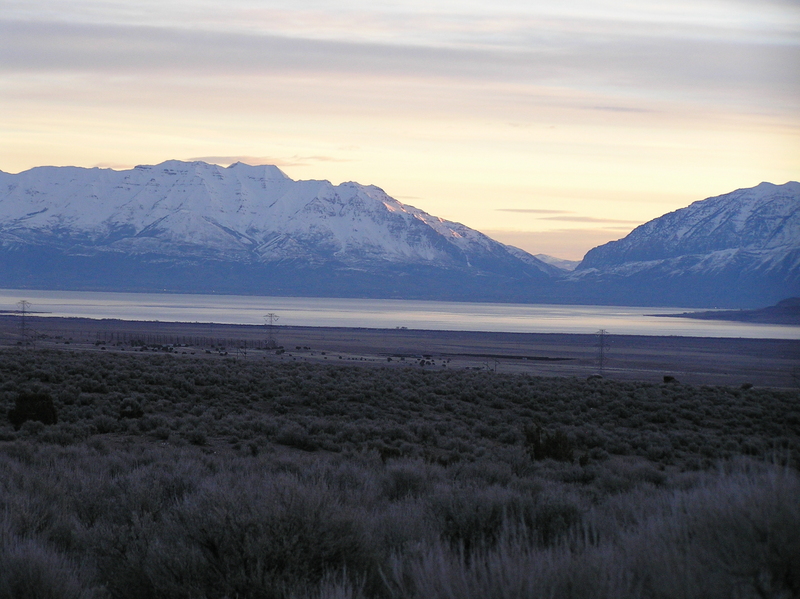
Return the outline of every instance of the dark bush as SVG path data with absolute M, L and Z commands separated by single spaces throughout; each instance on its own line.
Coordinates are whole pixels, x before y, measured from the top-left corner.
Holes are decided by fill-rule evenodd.
M 92 420 L 92 424 L 97 433 L 102 434 L 118 432 L 121 423 L 109 416 L 101 414 L 97 416 Z
M 527 425 L 524 430 L 526 449 L 534 460 L 553 459 L 557 461 L 564 461 L 571 462 L 573 459 L 573 453 L 574 449 L 573 444 L 565 433 L 559 430 L 552 433 L 546 433 L 539 425 L 533 426 Z
M 204 432 L 200 430 L 193 430 L 185 433 L 185 437 L 191 444 L 201 446 L 205 445 L 207 441 L 207 438 Z
M 311 488 L 285 478 L 282 485 L 238 484 L 214 485 L 209 491 L 192 497 L 192 501 L 175 505 L 164 517 L 164 524 L 156 529 L 145 522 L 133 524 L 124 545 L 119 544 L 120 555 L 101 560 L 101 569 L 107 580 L 111 596 L 126 599 L 143 597 L 192 597 L 256 599 L 287 599 L 298 596 L 296 590 L 316 586 L 329 574 L 336 572 L 378 578 L 374 551 L 353 514 L 339 507 L 334 497 L 328 497 L 323 489 Z
M 418 497 L 423 495 L 430 491 L 431 485 L 427 478 L 424 465 L 420 463 L 416 463 L 410 464 L 406 463 L 388 467 L 382 482 L 383 491 L 387 498 L 394 501 L 408 497 Z
M 431 509 L 435 528 L 441 531 L 441 538 L 454 548 L 462 548 L 466 553 L 477 547 L 490 547 L 496 544 L 506 524 L 512 522 L 527 523 L 532 529 L 535 521 L 535 501 L 530 498 L 523 498 L 512 490 L 497 486 L 488 487 L 452 488 L 448 492 L 435 496 L 431 500 Z
M 581 521 L 581 509 L 572 501 L 565 498 L 551 498 L 541 502 L 537 507 L 535 517 L 535 530 L 538 541 L 543 545 L 552 545 L 572 527 Z
M 314 439 L 310 437 L 308 433 L 302 426 L 293 424 L 286 427 L 277 434 L 276 443 L 283 445 L 306 451 L 315 451 L 320 447 Z
M 122 419 L 136 419 L 141 418 L 145 415 L 140 403 L 136 399 L 130 398 L 125 398 L 120 405 L 119 416 Z
M 83 599 L 91 596 L 91 592 L 87 590 L 79 578 L 73 565 L 65 558 L 37 541 L 17 539 L 0 539 L 0 599 Z
M 21 392 L 16 399 L 14 408 L 8 412 L 8 416 L 9 420 L 17 431 L 19 430 L 24 422 L 31 420 L 41 422 L 48 425 L 57 423 L 57 412 L 53 402 L 52 396 L 46 392 L 37 392 Z

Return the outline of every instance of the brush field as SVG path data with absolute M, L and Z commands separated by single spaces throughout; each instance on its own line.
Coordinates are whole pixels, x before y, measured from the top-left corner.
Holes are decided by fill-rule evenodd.
M 240 598 L 267 599 L 629 597 L 800 597 L 800 394 L 797 390 L 545 377 L 479 371 L 245 360 L 185 356 L 13 349 L 0 352 L 0 598 Z M 45 404 L 53 411 L 24 420 Z

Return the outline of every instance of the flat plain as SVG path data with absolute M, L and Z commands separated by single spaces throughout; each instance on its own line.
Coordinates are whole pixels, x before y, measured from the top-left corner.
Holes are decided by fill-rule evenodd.
M 601 377 L 596 335 L 528 335 L 391 330 L 256 327 L 39 318 L 0 317 L 0 508 L 0 598 L 135 599 L 308 599 L 665 598 L 794 597 L 800 595 L 800 392 L 797 385 L 798 341 L 605 336 Z
M 171 350 L 178 355 L 220 355 L 239 358 L 328 363 L 338 361 L 393 367 L 405 367 L 425 361 L 424 368 L 478 369 L 543 376 L 586 376 L 597 374 L 620 380 L 662 381 L 664 376 L 672 376 L 685 383 L 739 385 L 746 383 L 767 387 L 800 388 L 800 340 L 615 335 L 609 333 L 602 341 L 598 335 L 470 332 L 425 330 L 229 325 L 206 323 L 179 323 L 68 318 L 27 317 L 27 341 L 35 340 L 37 347 L 57 347 L 75 350 L 129 351 L 133 349 L 155 351 L 168 345 L 186 346 Z M 1 315 L 0 320 L 0 345 L 17 346 L 21 341 L 19 316 Z M 282 347 L 286 353 L 276 354 L 276 347 Z

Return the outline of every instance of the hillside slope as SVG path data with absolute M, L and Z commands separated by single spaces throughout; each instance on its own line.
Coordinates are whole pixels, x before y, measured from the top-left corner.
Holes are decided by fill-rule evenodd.
M 440 219 L 390 197 L 378 187 L 349 183 L 334 185 L 326 181 L 293 181 L 276 167 L 237 164 L 224 168 L 204 163 L 169 161 L 156 166 L 140 166 L 126 172 L 103 169 L 40 167 L 15 175 L 0 173 L 0 245 L 4 284 L 45 287 L 250 293 L 298 293 L 314 295 L 360 295 L 486 299 L 502 297 L 497 285 L 546 281 L 561 271 L 515 248 L 511 248 L 461 224 Z
M 568 285 L 589 290 L 595 300 L 610 304 L 626 297 L 635 304 L 736 307 L 762 307 L 800 293 L 800 183 L 790 182 L 783 185 L 767 183 L 700 201 L 641 225 L 624 238 L 590 250 L 569 279 Z

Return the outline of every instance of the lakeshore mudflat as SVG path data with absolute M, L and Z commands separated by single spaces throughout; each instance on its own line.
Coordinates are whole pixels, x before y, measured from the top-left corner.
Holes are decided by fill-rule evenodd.
M 597 335 L 534 333 L 512 333 L 319 327 L 228 325 L 209 323 L 184 323 L 28 316 L 23 331 L 20 316 L 0 315 L 0 346 L 30 345 L 79 351 L 140 352 L 168 351 L 172 354 L 213 358 L 359 364 L 367 366 L 437 369 L 482 369 L 510 373 L 525 373 L 543 376 L 586 376 L 601 372 L 607 379 L 659 381 L 668 375 L 690 384 L 739 385 L 746 383 L 762 386 L 796 388 L 800 383 L 800 340 L 747 339 L 618 335 L 607 335 L 602 342 Z

